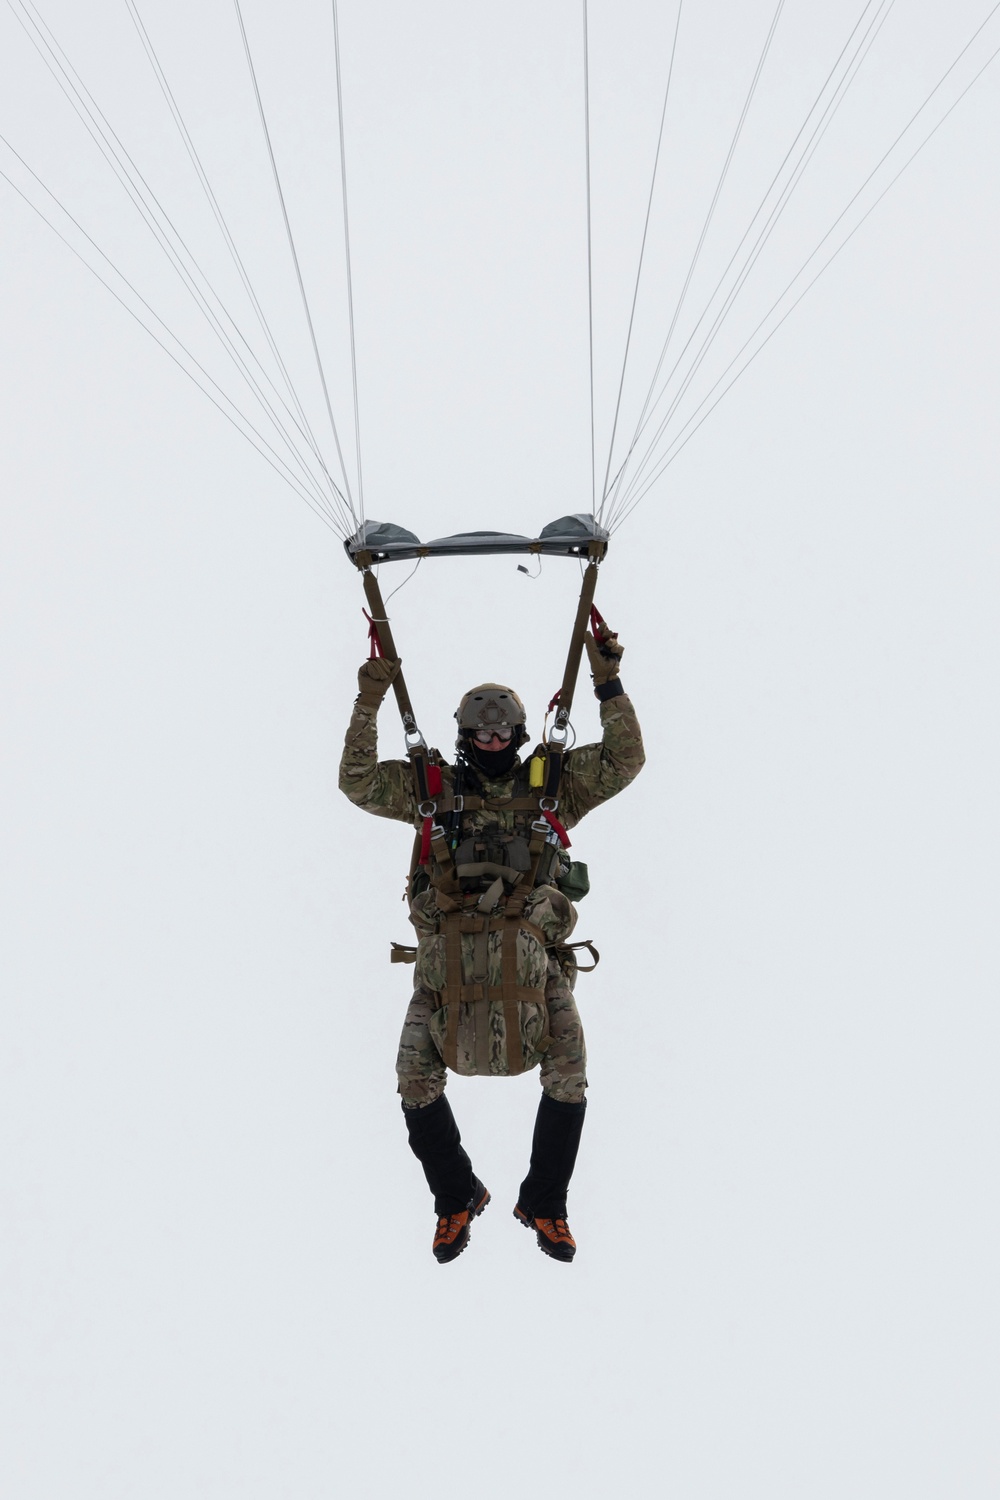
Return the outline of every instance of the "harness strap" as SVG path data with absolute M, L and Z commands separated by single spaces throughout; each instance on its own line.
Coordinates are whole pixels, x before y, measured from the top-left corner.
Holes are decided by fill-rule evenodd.
M 467 864 L 460 864 L 455 867 L 456 874 L 461 878 L 474 878 L 490 876 L 512 885 L 518 884 L 526 872 L 517 870 L 511 866 L 489 861 L 480 861 Z
M 441 873 L 434 882 L 439 891 L 443 889 L 452 892 L 459 890 L 457 876 L 459 872 L 455 869 L 451 849 L 444 828 L 439 824 L 435 824 L 430 818 L 424 821 L 432 825 L 426 836 L 428 845 L 428 852 L 432 853 Z
M 408 876 L 403 898 L 404 902 L 410 896 L 414 877 L 420 865 L 422 850 L 422 830 L 418 829 L 415 836 Z
M 507 903 L 507 912 L 514 917 L 520 917 L 528 896 L 535 885 L 540 861 L 546 846 L 548 826 L 546 822 L 540 819 L 532 823 L 529 845 L 529 855 L 531 859 L 531 867 L 526 878 L 512 893 Z
M 487 991 L 492 987 L 476 982 L 462 983 L 460 998 L 462 1004 L 481 1002 L 487 998 Z M 534 987 L 515 985 L 513 991 L 516 1000 L 523 1002 L 528 1001 L 541 1002 L 544 997 L 544 989 L 540 987 Z M 489 998 L 495 998 L 494 994 Z
M 473 934 L 473 954 L 472 977 L 473 983 L 488 985 L 489 981 L 488 946 L 489 933 L 485 926 Z
M 513 797 L 509 799 L 484 798 L 476 794 L 461 795 L 458 799 L 450 789 L 441 793 L 437 800 L 439 813 L 450 813 L 456 811 L 477 811 L 481 810 L 522 812 L 537 811 L 538 796 Z
M 444 929 L 446 953 L 445 960 L 446 997 L 449 1003 L 448 1025 L 444 1042 L 444 1059 L 446 1066 L 457 1072 L 458 1065 L 457 1047 L 462 976 L 461 932 L 462 915 L 457 912 L 445 916 Z
M 457 909 L 446 913 L 442 931 L 446 931 L 446 924 L 457 919 L 459 933 L 474 935 L 482 931 L 493 932 L 502 930 L 511 917 L 506 913 L 502 912 L 495 915 L 486 915 L 473 908 L 468 910 Z M 527 932 L 537 939 L 543 946 L 552 947 L 544 931 L 539 926 L 520 916 L 517 920 L 518 928 Z
M 501 960 L 502 968 L 502 1000 L 506 1038 L 507 1059 L 511 1074 L 518 1074 L 524 1071 L 525 1062 L 520 1031 L 520 1015 L 517 997 L 517 918 L 510 918 L 504 925 L 502 936 Z
M 550 950 L 557 959 L 572 958 L 578 972 L 592 972 L 598 965 L 600 961 L 600 953 L 594 946 L 591 940 L 584 940 L 572 943 L 565 943 L 554 945 Z M 579 949 L 586 949 L 595 962 L 588 966 L 578 964 L 573 956 L 574 951 Z
M 596 962 L 588 967 L 577 965 L 581 972 L 591 972 L 600 960 L 600 955 L 590 940 L 573 943 L 549 944 L 545 934 L 538 926 L 522 918 L 518 923 L 518 930 L 528 932 L 547 947 L 548 951 L 558 957 L 580 948 L 586 948 Z M 419 950 L 416 945 L 406 945 L 393 941 L 390 945 L 390 963 L 414 964 Z M 482 986 L 477 984 L 466 985 L 463 981 L 461 1000 L 483 999 Z M 489 918 L 485 926 L 490 930 L 495 930 L 506 918 Z M 518 986 L 519 998 L 525 998 L 528 991 L 521 995 L 522 987 Z M 538 990 L 530 990 L 531 995 L 536 995 Z M 472 995 L 465 991 L 476 991 Z
M 485 987 L 478 986 L 484 990 L 483 1001 L 478 1006 L 474 1003 L 470 1005 L 469 1014 L 474 1030 L 473 1048 L 477 1075 L 486 1077 L 490 1075 L 491 1067 L 491 1008 Z M 463 984 L 463 999 L 465 989 Z
M 563 763 L 563 752 L 551 743 L 548 748 L 546 763 L 545 780 L 543 796 L 547 799 L 558 800 L 562 775 Z
M 482 809 L 489 811 L 533 811 L 537 806 L 537 796 L 525 796 L 521 797 L 512 797 L 508 799 L 483 797 L 474 799 L 470 797 L 465 805 L 471 810 Z

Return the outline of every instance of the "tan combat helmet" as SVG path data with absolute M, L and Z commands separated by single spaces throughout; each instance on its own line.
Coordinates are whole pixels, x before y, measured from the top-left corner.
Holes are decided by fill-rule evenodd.
M 527 738 L 525 707 L 518 694 L 508 687 L 495 683 L 484 683 L 466 692 L 462 698 L 455 716 L 462 737 L 472 737 L 477 730 L 509 728 L 513 731 L 512 739 L 515 746 L 522 745 Z

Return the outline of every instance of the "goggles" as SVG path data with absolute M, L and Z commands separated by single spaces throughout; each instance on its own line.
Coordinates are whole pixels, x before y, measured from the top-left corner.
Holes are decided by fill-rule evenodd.
M 506 725 L 498 725 L 493 727 L 475 729 L 473 736 L 474 740 L 481 745 L 489 745 L 495 737 L 505 744 L 510 742 L 513 734 L 513 727 Z

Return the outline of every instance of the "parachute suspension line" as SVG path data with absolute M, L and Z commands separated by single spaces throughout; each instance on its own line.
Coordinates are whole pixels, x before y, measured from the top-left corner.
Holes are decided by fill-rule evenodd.
M 358 486 L 358 506 L 362 528 L 365 520 L 356 349 L 352 273 L 349 226 L 346 158 L 338 7 L 337 0 L 332 0 L 332 6 L 341 173 L 341 188 L 343 213 L 350 344 Z
M 271 405 L 209 303 L 210 295 L 233 327 L 235 323 L 204 274 L 202 268 L 46 23 L 31 0 L 21 0 L 22 15 L 9 0 L 7 4 L 117 179 L 156 242 L 265 413 L 303 475 L 304 481 L 320 502 L 325 504 L 321 489 Z M 244 412 L 240 417 L 252 427 Z
M 640 415 L 632 440 L 616 481 L 612 503 L 616 502 L 625 468 L 641 436 L 659 376 L 675 331 L 731 165 L 785 5 L 785 0 L 778 0 L 776 8 L 714 192 L 707 214 L 696 245 Z
M 916 147 L 841 242 L 715 399 L 711 398 L 826 242 L 860 195 L 929 104 L 1000 7 L 998 0 L 985 19 L 934 87 L 804 263 L 745 342 L 685 424 L 643 489 L 617 518 L 609 530 L 617 529 L 632 511 L 740 377 L 766 346 L 791 314 L 867 220 L 921 152 L 1000 54 L 1000 45 L 995 49 L 924 138 Z M 695 421 L 706 405 L 707 410 Z
M 166 326 L 155 311 L 73 216 L 46 186 L 6 138 L 0 135 L 0 140 L 108 265 L 198 370 L 204 379 L 238 415 L 233 416 L 136 311 L 44 212 L 1 167 L 0 175 L 27 205 L 101 284 L 234 427 L 331 530 L 336 530 L 327 511 L 318 505 L 281 458 L 179 339 Z
M 761 214 L 767 206 L 767 202 L 831 84 L 836 79 L 832 93 L 756 239 L 668 407 L 644 455 L 618 497 L 617 511 L 623 511 L 644 479 L 645 471 L 654 460 L 656 448 L 707 356 L 721 328 L 800 181 L 894 5 L 896 0 L 878 0 L 878 8 L 838 79 L 837 74 L 874 0 L 868 0 L 752 217 L 742 237 L 661 388 L 650 412 L 663 398 Z
M 590 418 L 590 471 L 592 494 L 591 514 L 597 512 L 596 495 L 596 452 L 595 429 L 593 299 L 591 183 L 590 113 L 588 0 L 582 0 L 583 38 L 583 71 L 587 243 L 588 307 Z
M 301 297 L 328 416 L 345 484 L 346 497 L 355 525 L 359 524 L 355 514 L 350 484 L 313 321 L 278 170 L 239 0 L 233 0 L 263 134 Z
M 394 588 L 385 598 L 385 604 L 407 584 L 411 581 L 423 561 L 423 557 L 419 557 L 414 567 L 404 578 L 401 583 Z
M 654 158 L 650 189 L 644 223 L 618 390 L 601 501 L 597 517 L 598 523 L 603 524 L 604 512 L 608 493 L 612 461 L 636 310 L 649 226 L 664 132 L 667 108 L 670 94 L 683 6 L 683 0 L 679 0 L 656 150 Z
M 294 414 L 279 395 L 279 401 L 317 460 L 330 486 L 336 489 L 319 448 L 307 416 L 279 349 L 199 154 L 188 129 L 164 69 L 134 0 L 125 1 L 140 40 L 224 240 L 295 410 Z M 257 366 L 274 389 L 273 384 L 237 325 L 236 331 Z
M 629 501 L 647 466 L 653 459 L 656 447 L 709 350 L 714 339 L 756 262 L 856 74 L 895 0 L 878 0 L 881 18 L 877 15 L 835 88 L 834 93 L 770 214 L 691 365 L 639 464 L 631 473 L 628 482 L 617 496 L 615 511 L 620 512 Z M 739 242 L 654 401 L 642 430 L 647 426 L 653 411 L 663 398 L 753 229 L 811 119 L 822 102 L 824 94 L 837 73 L 852 40 L 875 0 L 867 0 L 848 38 L 762 198 Z M 616 476 L 616 484 L 621 480 L 627 459 Z M 860 61 L 854 61 L 863 49 Z
M 711 398 L 792 289 L 807 267 L 921 114 L 1000 7 L 997 3 L 880 160 L 793 278 L 741 347 L 680 430 L 652 476 L 614 523 L 615 527 L 632 511 L 715 408 L 845 247 L 916 157 L 1000 53 L 1000 48 L 996 49 L 915 149 L 807 285 L 715 399 Z

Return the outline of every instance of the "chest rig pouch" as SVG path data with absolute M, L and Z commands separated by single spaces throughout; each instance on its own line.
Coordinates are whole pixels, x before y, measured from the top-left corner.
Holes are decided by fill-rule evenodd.
M 504 832 L 497 828 L 484 828 L 482 831 L 458 844 L 453 855 L 456 876 L 463 891 L 481 890 L 483 881 L 497 878 L 512 879 L 515 874 L 526 875 L 531 871 L 531 856 L 528 838 Z

